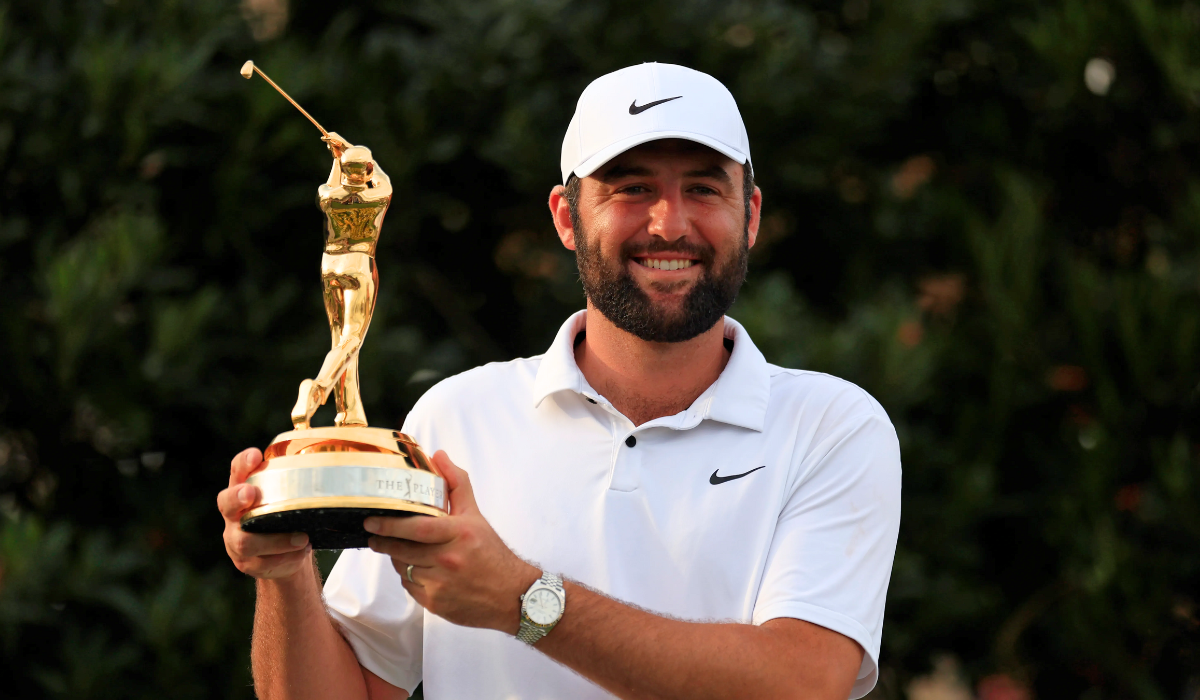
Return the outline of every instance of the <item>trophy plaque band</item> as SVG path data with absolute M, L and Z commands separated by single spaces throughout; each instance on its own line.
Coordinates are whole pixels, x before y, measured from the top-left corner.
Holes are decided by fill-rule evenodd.
M 400 517 L 414 515 L 444 516 L 448 513 L 446 482 L 413 439 L 396 431 L 363 427 L 330 427 L 288 431 L 276 437 L 264 454 L 263 467 L 246 480 L 260 489 L 260 500 L 241 520 L 242 530 L 254 533 L 306 532 L 314 549 L 338 549 L 364 547 L 370 534 L 361 527 L 364 519 L 371 516 Z

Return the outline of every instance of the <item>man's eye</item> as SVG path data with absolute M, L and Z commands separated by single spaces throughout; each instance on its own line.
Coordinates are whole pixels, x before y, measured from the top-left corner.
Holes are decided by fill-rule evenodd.
M 632 185 L 620 189 L 618 193 L 627 194 L 642 194 L 648 192 L 649 189 L 640 185 Z

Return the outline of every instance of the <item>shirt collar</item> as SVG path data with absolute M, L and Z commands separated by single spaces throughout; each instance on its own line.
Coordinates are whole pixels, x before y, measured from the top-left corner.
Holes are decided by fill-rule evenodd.
M 709 419 L 758 431 L 763 431 L 770 392 L 770 370 L 765 358 L 753 343 L 743 326 L 727 316 L 725 320 L 724 335 L 735 343 L 729 361 L 715 383 L 698 398 L 695 404 L 684 413 L 702 419 Z M 574 339 L 586 327 L 586 310 L 575 313 L 563 324 L 550 347 L 542 357 L 533 387 L 533 397 L 535 408 L 550 394 L 567 390 L 586 396 L 594 393 L 575 362 Z
M 536 408 L 547 396 L 560 391 L 568 390 L 583 394 L 586 381 L 576 363 L 574 355 L 574 340 L 578 333 L 584 330 L 586 323 L 586 310 L 581 310 L 571 315 L 561 327 L 551 345 L 542 357 L 534 383 L 534 403 Z

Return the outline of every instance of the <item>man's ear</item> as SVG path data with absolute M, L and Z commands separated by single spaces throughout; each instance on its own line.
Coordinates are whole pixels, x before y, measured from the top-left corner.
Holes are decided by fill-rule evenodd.
M 750 220 L 747 227 L 748 237 L 748 247 L 752 247 L 755 243 L 761 222 L 761 216 L 762 194 L 760 188 L 756 186 L 749 202 L 750 210 Z
M 554 224 L 561 242 L 569 250 L 575 251 L 575 233 L 570 214 L 570 206 L 567 200 L 565 186 L 557 185 L 551 191 L 548 203 Z

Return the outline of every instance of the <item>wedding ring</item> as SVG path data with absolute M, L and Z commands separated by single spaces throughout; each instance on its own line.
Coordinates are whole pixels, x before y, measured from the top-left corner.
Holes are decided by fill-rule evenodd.
M 415 584 L 415 582 L 412 576 L 414 566 L 413 564 L 409 564 L 406 569 L 405 576 L 409 582 Z

